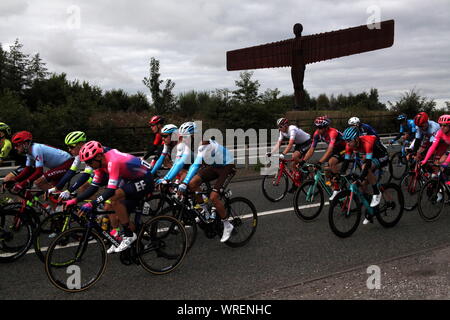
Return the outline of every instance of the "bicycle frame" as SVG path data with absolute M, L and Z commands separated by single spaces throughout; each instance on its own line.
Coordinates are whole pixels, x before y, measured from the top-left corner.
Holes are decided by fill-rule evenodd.
M 280 159 L 276 182 L 277 186 L 280 182 L 281 178 L 282 177 L 284 173 L 297 187 L 301 185 L 301 176 L 297 179 L 295 175 L 295 171 L 294 170 L 287 167 L 287 163 L 289 162 L 293 162 L 294 160 L 292 159 L 288 160 L 284 159 Z

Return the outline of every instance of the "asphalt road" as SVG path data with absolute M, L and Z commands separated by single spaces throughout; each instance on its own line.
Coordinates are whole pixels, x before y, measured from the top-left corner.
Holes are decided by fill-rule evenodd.
M 450 235 L 448 228 L 450 217 L 444 212 L 443 217 L 434 223 L 425 223 L 419 216 L 417 211 L 405 212 L 400 222 L 395 228 L 385 229 L 376 222 L 366 226 L 361 225 L 352 237 L 345 239 L 338 238 L 330 230 L 327 217 L 328 207 L 324 209 L 318 219 L 309 223 L 299 220 L 292 211 L 292 194 L 279 203 L 272 203 L 266 200 L 261 191 L 261 179 L 243 182 L 233 183 L 231 187 L 235 196 L 245 196 L 254 202 L 259 213 L 258 226 L 255 235 L 245 247 L 234 249 L 220 243 L 218 238 L 208 240 L 200 231 L 195 245 L 185 258 L 182 266 L 172 273 L 162 276 L 154 276 L 137 265 L 123 266 L 116 255 L 109 256 L 106 272 L 97 284 L 85 292 L 74 294 L 65 293 L 52 286 L 45 273 L 44 266 L 34 254 L 29 254 L 12 264 L 0 264 L 0 299 L 46 299 L 50 300 L 107 299 L 134 299 L 177 300 L 240 299 L 326 275 L 359 266 L 369 266 L 381 261 L 417 251 L 450 243 Z M 269 214 L 275 209 L 287 209 L 281 212 Z

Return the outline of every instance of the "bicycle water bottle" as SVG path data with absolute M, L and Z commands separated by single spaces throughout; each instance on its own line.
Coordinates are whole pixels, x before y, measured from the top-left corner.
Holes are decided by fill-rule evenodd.
M 149 203 L 148 202 L 144 202 L 143 209 L 142 211 L 143 215 L 149 215 L 151 207 Z
M 101 227 L 104 231 L 108 230 L 109 224 L 109 218 L 106 216 L 105 215 L 102 219 L 102 222 Z
M 211 208 L 211 214 L 210 212 L 209 218 L 210 220 L 214 220 L 216 217 L 216 208 L 214 207 Z

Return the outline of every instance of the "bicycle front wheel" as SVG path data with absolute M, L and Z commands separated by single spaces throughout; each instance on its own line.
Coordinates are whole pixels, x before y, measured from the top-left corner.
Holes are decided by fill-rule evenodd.
M 88 242 L 86 242 L 86 233 L 89 232 L 87 228 L 77 227 L 68 230 L 59 234 L 51 244 L 47 252 L 45 264 L 45 269 L 50 282 L 59 289 L 68 292 L 80 292 L 86 290 L 95 284 L 101 277 L 105 271 L 107 260 L 105 243 L 97 232 L 91 231 L 89 235 Z
M 334 234 L 341 238 L 345 238 L 351 236 L 357 229 L 361 219 L 361 207 L 358 197 L 349 190 L 345 190 L 340 192 L 339 192 L 331 202 L 329 212 L 329 223 L 330 227 Z
M 408 170 L 408 163 L 406 159 L 403 155 L 401 151 L 397 152 L 392 155 L 389 161 L 389 172 L 392 179 L 397 180 L 401 180 L 406 174 Z
M 418 202 L 418 196 L 421 189 L 424 183 L 421 177 L 417 176 L 414 174 L 407 174 L 402 178 L 400 185 L 404 198 L 404 208 L 406 211 L 410 211 L 414 210 L 417 206 Z
M 381 202 L 377 208 L 375 208 L 376 217 L 379 222 L 383 227 L 388 228 L 395 226 L 400 220 L 402 216 L 404 208 L 404 201 L 403 194 L 400 187 L 393 183 L 381 185 L 380 190 L 382 194 Z
M 278 202 L 282 200 L 286 196 L 288 189 L 289 182 L 288 181 L 288 177 L 283 173 L 279 178 L 278 174 L 276 175 L 268 175 L 263 178 L 262 185 L 262 190 L 264 195 L 269 201 L 274 202 Z
M 251 201 L 245 198 L 240 197 L 236 197 L 227 201 L 225 205 L 227 213 L 227 216 L 230 222 L 234 227 L 231 234 L 229 240 L 225 242 L 228 246 L 233 247 L 239 247 L 243 246 L 248 243 L 254 234 L 256 230 L 257 226 L 257 211 L 255 207 Z
M 315 185 L 315 181 L 310 180 L 303 183 L 297 190 L 294 196 L 293 203 L 294 211 L 297 217 L 305 221 L 310 221 L 318 217 L 322 210 L 324 205 L 324 196 L 322 188 L 318 185 Z
M 156 216 L 143 225 L 137 239 L 137 254 L 142 267 L 149 272 L 158 275 L 166 274 L 173 271 L 180 266 L 187 252 L 187 237 L 185 229 L 181 222 L 173 217 L 169 216 Z
M 448 200 L 449 196 L 446 192 L 445 187 L 440 181 L 433 179 L 424 184 L 419 194 L 418 204 L 418 208 L 419 214 L 422 219 L 427 222 L 432 222 L 438 220 L 442 212 L 443 208 L 445 204 Z
M 34 230 L 33 229 L 34 226 L 30 220 L 31 218 L 25 214 L 22 214 L 15 210 L 3 210 L 0 214 L 0 263 L 8 263 L 16 260 L 25 255 L 32 244 L 33 234 Z

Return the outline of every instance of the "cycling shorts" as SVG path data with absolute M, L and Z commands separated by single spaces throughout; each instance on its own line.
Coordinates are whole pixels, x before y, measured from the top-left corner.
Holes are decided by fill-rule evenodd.
M 154 188 L 154 182 L 153 175 L 149 172 L 145 176 L 139 179 L 123 181 L 120 186 L 120 189 L 122 189 L 126 195 L 126 200 L 140 200 L 144 198 L 148 194 L 152 192 Z
M 311 139 L 310 139 L 305 142 L 301 144 L 296 144 L 294 148 L 294 152 L 297 151 L 303 154 L 305 154 L 309 149 L 311 145 L 312 141 Z
M 218 167 L 208 166 L 207 166 L 199 170 L 198 174 L 204 183 L 205 182 L 209 182 L 213 180 L 217 179 L 212 189 L 219 190 L 222 188 L 224 183 L 229 175 L 235 171 L 235 166 L 234 164 L 230 164 L 228 165 Z

